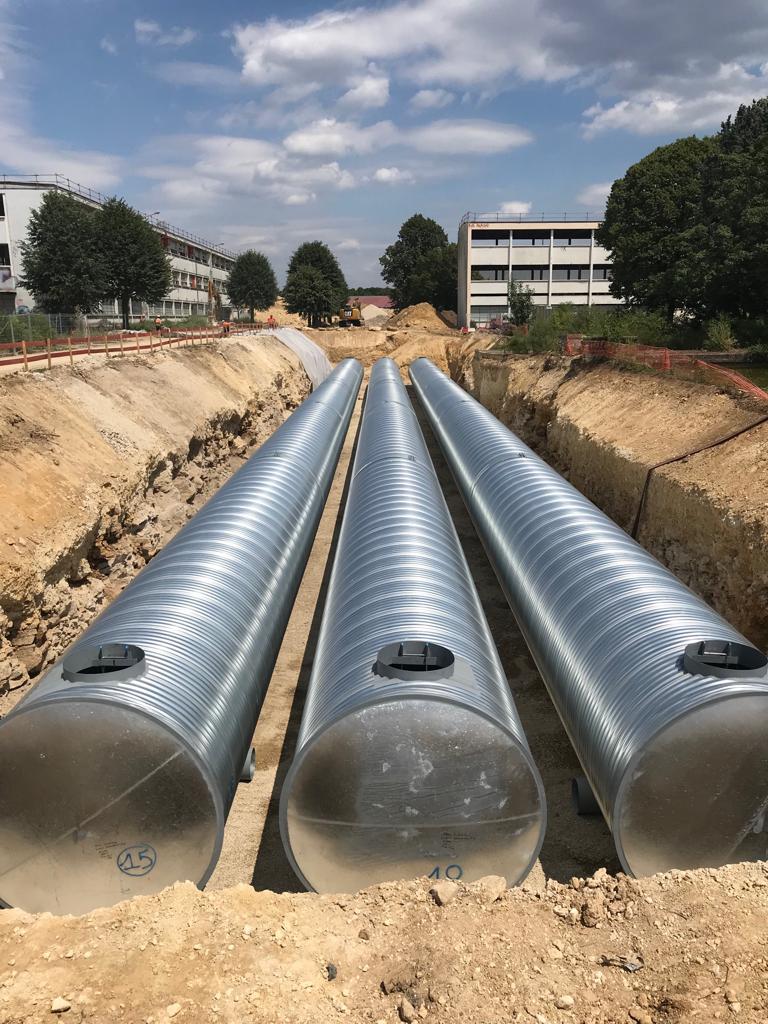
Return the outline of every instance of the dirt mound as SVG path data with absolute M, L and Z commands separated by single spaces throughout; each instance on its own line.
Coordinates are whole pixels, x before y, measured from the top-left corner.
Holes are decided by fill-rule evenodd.
M 439 315 L 431 304 L 424 302 L 406 308 L 390 318 L 387 327 L 393 329 L 413 328 L 423 331 L 435 331 L 446 333 L 451 330 L 451 325 Z
M 279 296 L 277 302 L 267 310 L 257 312 L 256 317 L 262 323 L 266 322 L 269 316 L 273 316 L 279 326 L 295 327 L 301 329 L 306 328 L 306 321 L 300 315 L 288 313 L 286 310 L 284 300 Z
M 215 893 L 201 893 L 188 883 L 81 917 L 32 916 L 13 910 L 0 912 L 0 957 L 5 968 L 0 997 L 3 1021 L 52 1021 L 57 1008 L 65 1021 L 206 1022 L 313 1024 L 340 1019 L 381 1024 L 427 1020 L 489 1024 L 530 1021 L 545 1024 L 658 1024 L 735 1019 L 752 1024 L 766 1020 L 764 924 L 768 906 L 768 874 L 763 864 L 707 871 L 674 873 L 636 881 L 599 872 L 589 880 L 504 891 L 493 877 L 464 887 L 447 884 L 442 907 L 430 894 L 427 880 L 377 886 L 354 896 L 278 895 L 241 886 Z

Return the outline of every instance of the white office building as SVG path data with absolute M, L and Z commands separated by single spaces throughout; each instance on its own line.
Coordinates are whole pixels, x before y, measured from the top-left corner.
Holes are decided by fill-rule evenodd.
M 146 218 L 159 235 L 170 258 L 173 284 L 164 301 L 152 304 L 132 302 L 131 317 L 136 320 L 159 315 L 165 318 L 179 318 L 194 315 L 207 315 L 214 312 L 212 298 L 227 306 L 226 281 L 235 258 L 233 252 L 181 229 L 173 227 L 153 215 Z M 108 197 L 58 175 L 0 176 L 0 315 L 34 307 L 34 297 L 18 284 L 21 273 L 21 258 L 20 243 L 26 240 L 30 213 L 39 207 L 45 193 L 53 188 L 93 208 L 99 208 Z M 120 303 L 106 299 L 102 304 L 101 316 L 118 319 L 120 313 Z
M 562 303 L 611 306 L 622 302 L 610 294 L 611 268 L 610 253 L 596 243 L 594 235 L 601 222 L 581 216 L 564 215 L 556 218 L 467 213 L 461 222 L 458 240 L 458 326 L 484 326 L 506 314 L 509 281 L 514 279 L 531 290 L 535 305 L 547 307 Z

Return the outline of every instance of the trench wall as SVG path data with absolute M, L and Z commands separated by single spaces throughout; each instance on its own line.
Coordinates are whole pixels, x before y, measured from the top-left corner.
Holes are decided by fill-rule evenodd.
M 707 385 L 695 384 L 647 371 L 636 372 L 605 364 L 584 365 L 581 361 L 551 355 L 530 357 L 477 352 L 463 382 L 468 390 L 624 529 L 631 530 L 649 468 L 656 463 L 698 447 L 749 424 L 768 411 L 764 403 Z M 768 422 L 722 445 L 653 471 L 638 534 L 638 541 L 759 646 L 768 648 Z
M 20 698 L 27 683 L 47 667 L 141 568 L 308 393 L 311 385 L 297 357 L 273 338 L 232 339 L 218 345 L 118 359 L 94 357 L 75 366 L 27 374 L 15 373 L 0 378 L 0 713 L 5 713 Z

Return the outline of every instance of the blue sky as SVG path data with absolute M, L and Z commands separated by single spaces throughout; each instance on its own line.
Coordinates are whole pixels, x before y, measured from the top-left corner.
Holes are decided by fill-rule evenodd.
M 762 0 L 734 0 L 726 6 L 706 0 L 593 0 L 581 6 L 566 0 L 426 0 L 330 5 L 316 2 L 250 3 L 234 0 L 146 3 L 117 0 L 0 0 L 0 170 L 16 173 L 59 172 L 106 193 L 123 195 L 138 208 L 235 249 L 254 246 L 268 253 L 281 277 L 291 250 L 301 241 L 321 237 L 336 251 L 351 285 L 378 283 L 378 257 L 406 217 L 417 211 L 437 218 L 452 239 L 464 211 L 601 211 L 609 183 L 647 151 L 682 134 L 706 134 L 741 103 L 768 93 L 768 5 Z

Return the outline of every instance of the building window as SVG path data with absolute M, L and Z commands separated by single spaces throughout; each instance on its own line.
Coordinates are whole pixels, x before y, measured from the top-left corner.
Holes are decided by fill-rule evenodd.
M 580 230 L 558 229 L 553 232 L 553 244 L 556 246 L 576 246 L 587 247 L 591 246 L 592 234 L 591 230 Z
M 473 266 L 471 276 L 473 281 L 508 281 L 508 268 L 504 267 L 484 266 Z
M 612 281 L 612 267 L 609 265 L 593 265 L 593 281 Z
M 552 281 L 587 281 L 589 278 L 589 267 L 578 265 L 554 265 L 552 273 Z
M 0 217 L 5 217 L 5 198 L 4 193 L 0 193 Z
M 0 244 L 0 265 L 5 266 L 10 266 L 10 252 L 8 244 Z
M 548 266 L 533 266 L 531 267 L 513 267 L 512 272 L 512 279 L 515 281 L 548 281 L 549 277 L 549 270 Z
M 499 319 L 508 313 L 506 305 L 485 306 L 471 305 L 470 319 L 478 325 L 483 325 L 488 323 L 494 319 Z
M 491 247 L 502 246 L 506 247 L 509 245 L 510 231 L 488 230 L 477 229 L 472 232 L 472 247 Z
M 512 247 L 549 246 L 550 242 L 550 232 L 547 230 L 533 230 L 529 229 L 524 231 L 512 231 Z

